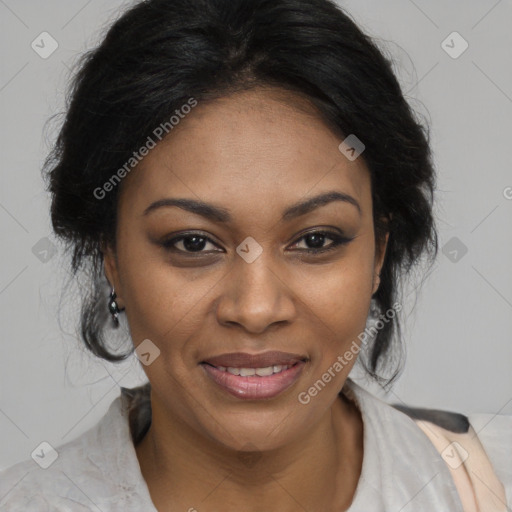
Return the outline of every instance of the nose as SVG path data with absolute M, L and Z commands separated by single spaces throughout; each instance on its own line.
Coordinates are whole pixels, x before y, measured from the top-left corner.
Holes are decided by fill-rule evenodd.
M 236 261 L 232 270 L 225 280 L 223 289 L 217 303 L 217 320 L 223 325 L 239 325 L 249 332 L 256 334 L 265 332 L 273 324 L 282 324 L 291 322 L 296 314 L 296 308 L 294 299 L 293 286 L 282 271 L 280 272 L 276 265 L 272 265 L 268 258 L 264 257 L 265 252 L 250 264 L 241 258 Z

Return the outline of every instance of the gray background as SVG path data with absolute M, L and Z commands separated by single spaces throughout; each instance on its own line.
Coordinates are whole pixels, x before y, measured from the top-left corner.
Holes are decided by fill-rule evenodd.
M 381 46 L 396 62 L 396 70 L 411 105 L 432 124 L 432 145 L 439 176 L 436 210 L 441 246 L 458 249 L 459 261 L 441 252 L 408 320 L 404 333 L 408 353 L 405 371 L 391 393 L 384 395 L 372 385 L 359 381 L 388 401 L 461 411 L 512 414 L 512 268 L 512 181 L 510 144 L 512 111 L 512 1 L 356 0 L 340 2 L 367 33 L 382 40 Z M 77 285 L 67 284 L 66 259 L 51 232 L 48 210 L 49 204 L 39 170 L 55 133 L 55 122 L 42 131 L 50 115 L 62 111 L 69 70 L 80 53 L 94 46 L 126 1 L 0 0 L 0 36 L 2 55 L 0 67 L 1 151 L 0 197 L 0 226 L 2 235 L 0 275 L 1 357 L 0 362 L 0 469 L 26 458 L 44 440 L 56 447 L 76 437 L 95 424 L 119 392 L 119 385 L 131 387 L 146 381 L 137 359 L 115 366 L 95 359 L 82 349 L 74 333 L 78 315 Z M 43 30 L 49 32 L 60 46 L 48 59 L 42 59 L 30 46 Z M 469 43 L 469 48 L 455 60 L 440 45 L 455 30 Z M 407 312 L 414 306 L 414 293 L 408 294 Z M 44 253 L 44 249 L 55 244 L 57 253 Z M 447 43 L 460 49 L 460 40 Z M 467 253 L 461 257 L 460 247 L 467 247 Z M 61 326 L 56 320 L 61 309 Z

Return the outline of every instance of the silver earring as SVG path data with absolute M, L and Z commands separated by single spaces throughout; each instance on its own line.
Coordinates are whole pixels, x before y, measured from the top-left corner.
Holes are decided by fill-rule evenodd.
M 112 291 L 111 291 L 108 303 L 108 308 L 111 315 L 116 325 L 120 324 L 119 323 L 119 313 L 124 310 L 124 308 L 120 309 L 116 301 L 117 296 L 116 295 L 114 287 L 112 287 Z

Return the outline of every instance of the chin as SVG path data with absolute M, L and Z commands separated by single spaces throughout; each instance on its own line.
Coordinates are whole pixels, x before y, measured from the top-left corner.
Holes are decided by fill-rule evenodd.
M 281 448 L 299 438 L 306 429 L 307 419 L 303 419 L 305 427 L 301 428 L 301 421 L 284 408 L 276 412 L 239 412 L 231 414 L 223 414 L 219 408 L 213 422 L 211 415 L 204 419 L 207 423 L 201 422 L 204 433 L 229 450 L 246 452 L 257 451 L 269 451 Z

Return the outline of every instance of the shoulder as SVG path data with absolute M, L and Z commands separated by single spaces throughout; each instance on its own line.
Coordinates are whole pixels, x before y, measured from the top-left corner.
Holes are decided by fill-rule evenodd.
M 0 511 L 5 512 L 80 512 L 95 510 L 122 512 L 138 512 L 142 510 L 154 510 L 145 482 L 141 475 L 133 440 L 143 435 L 151 420 L 148 385 L 132 389 L 121 388 L 121 394 L 111 404 L 107 412 L 97 424 L 76 439 L 54 449 L 44 445 L 32 457 L 0 472 Z
M 507 415 L 480 413 L 472 413 L 468 418 L 471 425 L 483 446 L 491 462 L 498 477 L 499 477 L 505 488 L 509 506 L 512 506 L 512 415 Z
M 12 512 L 20 510 L 31 512 L 49 512 L 65 510 L 80 511 L 90 510 L 80 498 L 76 500 L 80 483 L 80 477 L 77 473 L 79 467 L 86 464 L 83 442 L 85 436 L 81 436 L 76 440 L 60 447 L 55 450 L 46 445 L 38 452 L 34 453 L 34 458 L 22 461 L 0 472 L 0 510 L 7 512 Z M 46 468 L 46 461 L 50 462 L 58 454 L 57 459 Z
M 353 391 L 362 415 L 364 430 L 364 450 L 362 478 L 357 505 L 353 510 L 372 510 L 373 504 L 380 510 L 396 510 L 403 509 L 419 511 L 436 510 L 449 510 L 453 512 L 463 512 L 455 483 L 450 477 L 450 471 L 436 448 L 417 424 L 410 416 L 357 384 L 350 382 L 347 391 Z
M 414 505 L 417 510 L 424 506 L 431 511 L 433 501 L 446 509 L 446 504 L 451 501 L 449 510 L 476 510 L 475 500 L 487 506 L 489 510 L 502 510 L 505 504 L 512 505 L 512 416 L 476 414 L 465 415 L 458 412 L 416 407 L 388 402 L 377 397 L 351 382 L 347 391 L 354 390 L 363 416 L 365 429 L 369 434 L 364 437 L 370 452 L 366 454 L 380 468 L 369 471 L 376 474 L 374 486 L 381 486 L 388 473 L 410 484 L 410 480 L 421 489 L 421 482 L 430 474 L 433 480 L 419 495 Z M 385 482 L 393 489 L 387 497 L 389 508 L 393 508 L 397 491 L 392 480 Z M 411 473 L 410 458 L 414 457 L 414 472 Z M 372 456 L 372 449 L 379 457 Z M 373 436 L 378 442 L 372 442 Z
M 418 425 L 436 447 L 456 478 L 458 466 L 464 467 L 474 488 L 480 485 L 479 481 L 487 480 L 487 487 L 495 487 L 495 495 L 502 494 L 501 502 L 512 505 L 512 415 L 507 415 L 476 413 L 465 415 L 457 412 L 413 407 L 396 404 L 389 404 L 394 408 L 404 413 Z M 499 489 L 501 482 L 503 491 Z M 474 475 L 479 476 L 478 480 Z
M 112 477 L 112 470 L 118 461 L 115 452 L 123 452 L 121 444 L 127 435 L 122 432 L 123 425 L 120 413 L 120 401 L 118 397 L 110 406 L 109 410 L 97 424 L 74 440 L 55 448 L 46 443 L 41 444 L 29 459 L 20 462 L 0 472 L 0 508 L 1 512 L 28 511 L 46 512 L 65 511 L 88 511 L 104 497 L 115 495 L 118 490 Z

